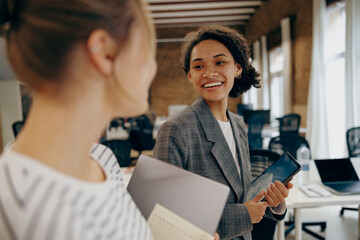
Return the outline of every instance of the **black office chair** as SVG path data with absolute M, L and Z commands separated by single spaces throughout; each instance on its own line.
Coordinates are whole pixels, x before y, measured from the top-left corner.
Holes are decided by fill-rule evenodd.
M 279 131 L 280 135 L 287 134 L 292 134 L 297 135 L 299 134 L 299 130 L 301 118 L 301 116 L 297 114 L 291 113 L 293 114 L 288 114 L 283 116 L 283 117 L 277 119 L 279 122 Z
M 360 127 L 353 127 L 355 128 L 350 128 L 346 133 L 347 146 L 349 155 L 349 157 L 360 157 Z
M 305 138 L 299 135 L 289 134 L 287 135 L 282 135 L 272 138 L 269 143 L 269 150 L 279 153 L 281 155 L 286 152 L 288 152 L 296 158 L 296 152 L 299 147 L 304 144 L 310 149 L 309 144 Z M 324 237 L 314 232 L 307 228 L 307 226 L 320 226 L 322 233 L 326 228 L 326 222 L 302 222 L 302 230 L 309 234 L 318 239 L 324 240 Z M 285 230 L 285 235 L 288 235 L 295 227 L 294 220 L 294 216 L 291 216 L 289 221 L 284 224 L 289 227 Z
M 248 130 L 248 137 L 249 145 L 250 149 L 261 149 L 263 146 L 263 140 L 261 132 L 262 132 L 262 129 L 265 123 L 265 117 L 261 115 L 259 115 L 252 117 L 250 120 Z
M 289 134 L 290 135 L 284 134 L 279 136 L 271 138 L 269 144 L 268 149 L 272 151 L 276 152 L 282 156 L 285 152 L 289 152 L 292 156 L 296 158 L 296 152 L 301 145 L 305 144 L 306 147 L 310 149 L 310 148 L 309 144 L 305 138 L 299 135 L 295 135 Z
M 127 140 L 121 140 L 115 139 L 117 140 L 106 140 L 100 143 L 110 148 L 113 152 L 116 157 L 120 167 L 126 167 L 131 166 L 132 160 L 130 156 L 130 153 L 132 148 L 131 143 Z
M 346 135 L 347 146 L 349 157 L 360 157 L 360 127 L 354 127 L 347 130 Z M 343 215 L 345 210 L 358 211 L 358 208 L 342 207 L 340 211 L 340 215 Z
M 250 104 L 244 104 L 241 103 L 237 104 L 237 114 L 241 116 L 243 116 L 243 111 L 246 110 L 253 110 L 253 104 L 249 103 Z
M 251 168 L 252 180 L 253 180 L 269 167 L 274 162 L 280 158 L 279 154 L 266 149 L 250 149 L 250 156 Z M 271 219 L 263 218 L 259 223 L 253 224 L 252 237 L 253 240 L 271 240 L 273 239 L 276 226 L 277 222 Z
M 15 137 L 15 139 L 21 130 L 24 124 L 24 121 L 17 121 L 12 124 L 12 129 Z
M 151 150 L 153 149 L 155 144 L 155 140 L 153 138 L 153 132 L 155 117 L 157 117 L 154 114 L 150 115 L 143 115 L 136 118 L 130 119 L 129 121 L 131 124 L 129 135 L 129 140 L 134 150 L 138 151 L 140 157 L 141 152 L 145 150 Z

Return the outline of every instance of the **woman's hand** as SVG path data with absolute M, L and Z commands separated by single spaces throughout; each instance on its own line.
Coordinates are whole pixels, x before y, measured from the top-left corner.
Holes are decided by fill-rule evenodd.
M 265 213 L 266 208 L 269 206 L 269 203 L 265 201 L 261 202 L 258 202 L 264 197 L 265 193 L 266 192 L 262 191 L 252 199 L 244 203 L 244 204 L 247 209 L 251 219 L 252 224 L 260 222 L 263 217 Z
M 214 240 L 220 240 L 219 234 L 217 233 L 215 233 L 214 236 Z
M 270 185 L 265 193 L 265 197 L 270 207 L 277 207 L 280 203 L 284 202 L 285 198 L 288 197 L 289 193 L 289 191 L 293 186 L 293 184 L 292 183 L 288 183 L 286 186 L 282 183 L 281 182 L 276 180 L 275 182 Z

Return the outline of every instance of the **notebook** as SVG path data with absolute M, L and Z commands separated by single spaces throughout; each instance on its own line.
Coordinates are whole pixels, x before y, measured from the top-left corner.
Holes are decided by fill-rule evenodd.
M 352 161 L 350 158 L 339 158 L 335 159 L 324 159 L 314 160 L 317 168 L 321 179 L 322 184 L 328 189 L 335 194 L 340 195 L 345 195 L 360 194 L 360 184 L 359 177 Z
M 164 207 L 212 235 L 215 233 L 223 211 L 230 190 L 228 186 L 224 185 L 212 180 L 148 156 L 141 155 L 138 160 L 128 186 L 128 191 L 136 204 L 147 220 L 157 203 Z

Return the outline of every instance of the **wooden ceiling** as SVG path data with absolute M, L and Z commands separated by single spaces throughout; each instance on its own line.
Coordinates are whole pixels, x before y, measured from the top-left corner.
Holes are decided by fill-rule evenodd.
M 149 3 L 149 7 L 156 26 L 158 28 L 189 27 L 195 27 L 207 24 L 232 25 L 244 25 L 261 5 L 264 0 L 211 0 L 145 0 Z

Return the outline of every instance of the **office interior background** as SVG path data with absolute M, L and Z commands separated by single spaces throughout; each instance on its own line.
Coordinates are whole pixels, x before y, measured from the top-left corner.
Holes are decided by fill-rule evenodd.
M 158 118 L 165 119 L 170 114 L 172 109 L 193 104 L 198 95 L 191 85 L 182 69 L 180 58 L 180 50 L 185 34 L 203 25 L 212 24 L 224 25 L 235 28 L 245 35 L 252 48 L 252 64 L 261 73 L 262 87 L 258 89 L 253 89 L 239 98 L 229 100 L 229 110 L 237 114 L 237 104 L 252 104 L 254 109 L 269 109 L 272 124 L 277 125 L 276 119 L 290 113 L 295 113 L 301 116 L 300 128 L 305 130 L 301 133 L 310 143 L 312 158 L 334 158 L 347 157 L 346 132 L 349 128 L 360 126 L 360 0 L 206 0 L 145 0 L 149 3 L 150 10 L 156 24 L 157 40 L 157 53 L 158 71 L 150 89 L 150 109 Z M 31 94 L 24 85 L 20 84 L 11 70 L 5 54 L 4 40 L 0 37 L 0 151 L 15 138 L 11 125 L 16 121 L 22 121 L 30 103 L 28 98 Z
M 252 63 L 261 74 L 262 88 L 253 90 L 236 99 L 230 99 L 229 110 L 236 113 L 238 103 L 253 104 L 254 109 L 270 109 L 272 121 L 288 113 L 295 113 L 301 116 L 301 128 L 305 129 L 305 136 L 310 143 L 314 158 L 347 156 L 345 133 L 347 129 L 360 125 L 360 97 L 357 93 L 360 88 L 360 72 L 355 66 L 359 66 L 359 17 L 354 6 L 346 8 L 347 3 L 358 1 L 320 0 L 257 0 L 223 1 L 203 0 L 199 1 L 179 0 L 175 1 L 147 0 L 156 25 L 157 37 L 157 53 L 158 71 L 150 90 L 150 109 L 159 117 L 169 115 L 169 106 L 190 105 L 197 97 L 197 93 L 191 86 L 182 70 L 179 57 L 181 44 L 186 33 L 206 24 L 219 24 L 235 28 L 245 35 L 252 47 Z M 6 58 L 3 39 L 0 39 L 1 128 L 0 149 L 15 138 L 10 127 L 14 121 L 23 120 L 22 108 L 26 108 L 26 101 L 21 102 L 21 98 L 28 94 L 25 86 L 20 86 L 10 68 Z
M 311 0 L 223 1 L 191 1 L 187 0 L 167 1 L 148 0 L 156 26 L 157 34 L 157 53 L 158 71 L 150 90 L 150 109 L 158 116 L 168 116 L 170 105 L 190 105 L 197 97 L 197 93 L 191 86 L 183 72 L 179 56 L 184 35 L 202 25 L 211 24 L 226 25 L 237 29 L 245 35 L 252 47 L 252 63 L 261 74 L 262 88 L 253 90 L 236 99 L 230 99 L 229 110 L 236 113 L 238 103 L 251 103 L 255 109 L 270 109 L 272 121 L 288 113 L 298 113 L 301 117 L 301 127 L 306 129 L 305 136 L 311 143 L 316 157 L 337 157 L 346 156 L 345 135 L 346 129 L 360 125 L 359 111 L 360 107 L 360 98 L 356 93 L 360 88 L 359 71 L 352 67 L 359 63 L 359 45 L 358 32 L 348 33 L 359 27 L 359 23 L 347 23 L 346 1 L 330 0 L 323 1 Z M 0 67 L 2 132 L 0 144 L 1 148 L 13 139 L 11 125 L 13 121 L 22 120 L 22 108 L 26 107 L 20 98 L 27 94 L 26 87 L 18 83 L 7 62 L 2 38 L 0 56 L 1 62 Z M 312 132 L 317 134 L 314 139 L 319 143 L 312 143 Z M 324 132 L 317 131 L 322 127 Z

